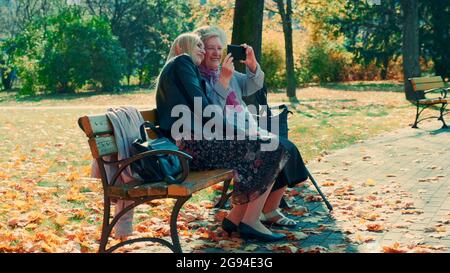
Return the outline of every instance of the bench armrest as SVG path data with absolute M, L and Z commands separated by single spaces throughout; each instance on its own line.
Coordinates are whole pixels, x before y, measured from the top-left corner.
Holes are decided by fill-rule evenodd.
M 431 89 L 425 90 L 424 91 L 423 90 L 424 94 L 432 93 L 436 91 L 440 91 L 444 89 L 441 88 L 435 88 Z
M 184 181 L 189 173 L 189 169 L 188 160 L 192 160 L 192 156 L 191 156 L 186 153 L 180 151 L 168 150 L 153 150 L 134 155 L 131 157 L 114 163 L 120 166 L 116 173 L 114 175 L 110 184 L 111 187 L 115 184 L 117 179 L 124 169 L 132 164 L 132 163 L 149 156 L 162 155 L 173 155 L 177 156 L 181 163 L 182 167 L 182 172 L 181 177 L 176 181 Z
M 424 93 L 424 95 L 438 91 L 440 92 L 442 97 L 440 98 L 446 98 L 447 96 L 448 91 L 450 88 L 450 87 L 448 88 L 435 88 L 423 91 Z

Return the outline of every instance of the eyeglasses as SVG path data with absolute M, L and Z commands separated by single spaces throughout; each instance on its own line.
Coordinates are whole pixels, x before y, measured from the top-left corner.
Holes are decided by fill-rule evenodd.
M 224 49 L 220 48 L 205 48 L 206 51 L 218 51 L 220 52 Z

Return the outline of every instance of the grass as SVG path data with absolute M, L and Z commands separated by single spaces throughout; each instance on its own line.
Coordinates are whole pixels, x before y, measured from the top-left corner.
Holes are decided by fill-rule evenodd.
M 394 92 L 403 92 L 403 82 L 350 82 L 348 83 L 334 83 L 322 84 L 321 87 L 336 90 L 361 91 L 371 91 Z
M 86 137 L 78 127 L 77 120 L 81 115 L 103 113 L 110 105 L 133 105 L 143 108 L 154 105 L 154 94 L 147 92 L 128 92 L 124 94 L 113 94 L 87 95 L 77 98 L 42 97 L 39 101 L 3 99 L 0 104 L 0 180 L 0 252 L 2 248 L 1 240 L 8 243 L 13 229 L 7 223 L 33 213 L 38 214 L 40 221 L 31 222 L 23 227 L 15 227 L 14 233 L 20 228 L 21 240 L 33 242 L 38 239 L 34 238 L 43 232 L 57 234 L 72 234 L 82 229 L 82 234 L 69 235 L 89 244 L 94 251 L 100 222 L 102 203 L 101 183 L 89 178 L 91 157 Z M 414 117 L 414 107 L 405 100 L 403 93 L 375 91 L 362 92 L 353 90 L 344 91 L 332 88 L 310 87 L 297 91 L 298 102 L 291 103 L 282 93 L 269 93 L 269 101 L 274 104 L 287 103 L 294 112 L 289 118 L 290 138 L 299 148 L 306 162 L 317 159 L 325 152 L 343 148 L 356 142 L 399 128 L 407 127 Z M 190 202 L 198 203 L 204 200 L 212 200 L 217 196 L 217 192 L 207 189 L 196 194 Z M 16 251 L 26 251 L 20 243 L 8 244 L 5 249 L 12 248 Z M 161 218 L 154 210 L 147 210 L 144 214 Z M 142 222 L 144 218 L 136 217 L 135 222 Z M 16 106 L 7 108 L 2 106 Z M 37 108 L 23 108 L 29 106 Z

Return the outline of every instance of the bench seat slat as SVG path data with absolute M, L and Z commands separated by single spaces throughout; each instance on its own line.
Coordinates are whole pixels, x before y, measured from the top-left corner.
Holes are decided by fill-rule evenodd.
M 187 196 L 195 192 L 203 189 L 223 181 L 233 178 L 233 171 L 226 169 L 215 169 L 217 170 L 212 170 L 197 172 L 191 172 L 188 176 L 185 181 L 180 184 L 175 184 L 169 185 L 168 190 L 169 196 Z
M 448 103 L 448 99 L 432 98 L 428 99 L 422 99 L 418 101 L 419 104 L 424 105 L 431 105 L 444 103 Z
M 217 169 L 215 170 L 197 172 L 190 172 L 185 181 L 180 184 L 169 185 L 165 182 L 143 184 L 137 186 L 129 187 L 126 185 L 109 187 L 109 193 L 110 197 L 125 198 L 136 198 L 156 196 L 164 195 L 171 196 L 188 196 L 195 192 L 203 189 L 218 183 L 233 178 L 233 171 L 225 169 Z

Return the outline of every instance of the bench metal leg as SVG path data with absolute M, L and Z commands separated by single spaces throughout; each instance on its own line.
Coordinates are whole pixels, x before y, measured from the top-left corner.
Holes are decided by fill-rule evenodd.
M 178 215 L 180 210 L 184 204 L 191 196 L 186 196 L 188 197 L 183 197 L 177 198 L 177 200 L 172 212 L 170 220 L 170 230 L 172 242 L 175 254 L 176 253 L 182 253 L 182 250 L 179 239 L 177 225 L 177 221 Z
M 100 244 L 98 252 L 102 253 L 106 252 L 106 247 L 111 230 L 108 229 L 109 223 L 110 214 L 111 202 L 110 198 L 106 197 L 104 199 L 104 208 L 103 219 L 101 237 Z
M 110 215 L 110 209 L 111 203 L 109 198 L 105 197 L 104 215 L 101 238 L 99 250 L 100 253 L 107 252 L 112 252 L 121 247 L 130 244 L 138 242 L 154 242 L 159 243 L 169 248 L 173 253 L 182 253 L 182 252 L 177 229 L 177 220 L 180 209 L 183 205 L 191 196 L 183 197 L 178 197 L 171 214 L 170 223 L 170 232 L 172 243 L 160 238 L 148 237 L 132 239 L 126 240 L 107 249 L 106 247 L 108 240 L 113 228 L 120 218 L 125 214 L 135 207 L 141 204 L 157 199 L 163 199 L 168 197 L 166 196 L 155 196 L 157 197 L 145 198 L 136 200 L 130 205 L 129 205 L 122 210 L 113 218 L 111 222 L 109 221 Z
M 444 129 L 448 128 L 447 124 L 445 123 L 444 116 L 444 112 L 446 108 L 447 104 L 442 104 L 441 108 L 440 109 L 440 118 L 439 116 L 438 120 L 441 120 L 443 124 L 442 129 Z
M 222 209 L 224 208 L 226 203 L 231 196 L 231 193 L 227 194 L 229 188 L 231 183 L 232 179 L 231 179 L 224 181 L 221 197 L 217 204 L 216 203 L 215 208 L 219 208 Z
M 412 127 L 413 128 L 418 128 L 417 123 L 418 125 L 418 120 L 420 113 L 419 109 L 419 105 L 417 102 L 416 107 L 417 107 L 416 110 L 416 115 L 414 123 Z

